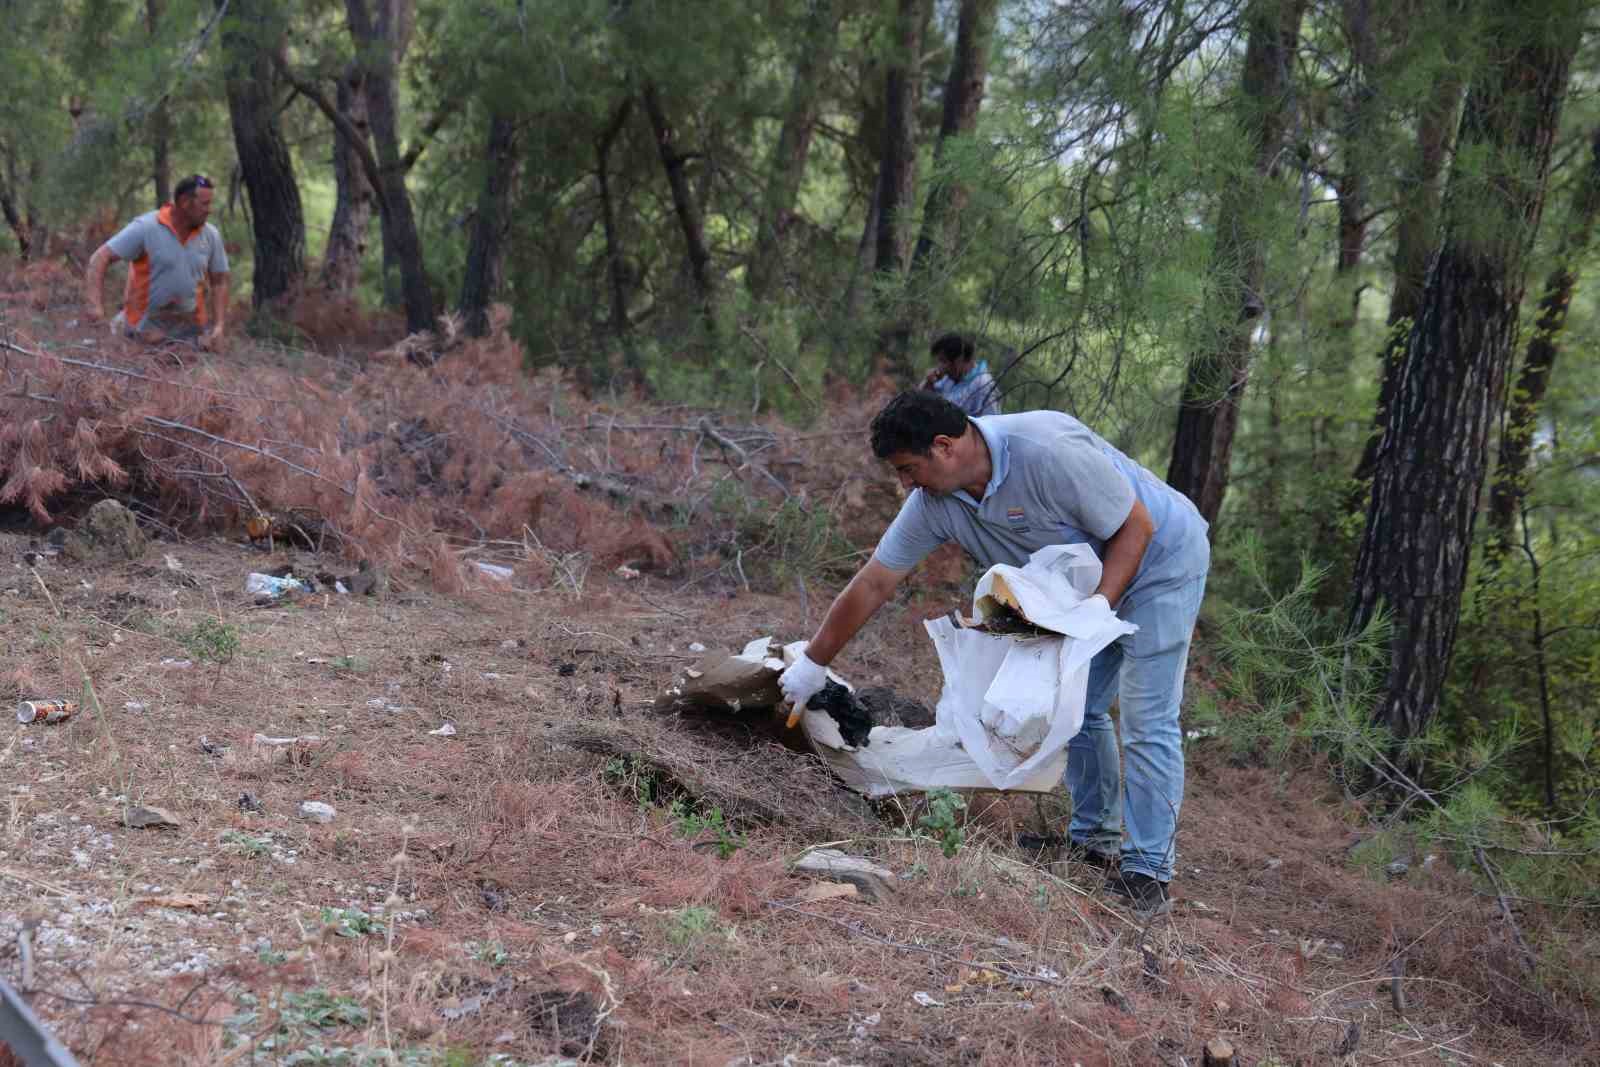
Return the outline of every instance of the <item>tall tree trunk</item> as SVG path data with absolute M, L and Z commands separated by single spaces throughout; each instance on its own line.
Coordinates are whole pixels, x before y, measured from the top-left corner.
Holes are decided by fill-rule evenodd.
M 158 101 L 150 117 L 153 192 L 157 206 L 167 203 L 171 198 L 170 147 L 172 128 L 170 96 L 164 94 Z M 146 0 L 145 9 L 147 31 L 153 42 L 160 38 L 165 5 L 164 0 Z
M 413 210 L 405 182 L 406 169 L 399 146 L 396 70 L 411 27 L 410 7 L 406 0 L 346 0 L 347 17 L 363 78 L 369 122 L 382 182 L 381 219 L 385 253 L 400 273 L 407 328 L 412 333 L 431 331 L 435 325 L 435 306 L 427 277 Z
M 1365 444 L 1354 477 L 1357 484 L 1348 502 L 1351 513 L 1363 511 L 1381 437 L 1395 392 L 1409 332 L 1419 312 L 1428 264 L 1435 247 L 1439 222 L 1440 180 L 1455 134 L 1464 86 L 1458 72 L 1450 65 L 1439 69 L 1418 118 L 1415 150 L 1404 168 L 1395 229 L 1394 278 L 1387 323 L 1390 330 L 1380 357 L 1380 388 L 1372 431 Z
M 1527 473 L 1533 437 L 1578 282 L 1578 267 L 1590 245 L 1600 207 L 1600 126 L 1590 134 L 1591 156 L 1575 194 L 1556 255 L 1556 265 L 1544 282 L 1535 328 L 1510 398 L 1504 427 L 1501 434 L 1499 457 L 1489 501 L 1489 528 L 1484 561 L 1485 575 L 1495 572 L 1514 543 L 1514 529 L 1527 489 Z
M 31 229 L 19 209 L 17 201 L 17 170 L 12 147 L 0 140 L 0 211 L 18 244 L 21 259 L 25 262 L 30 259 L 32 242 Z
M 1510 0 L 1484 9 L 1482 72 L 1469 90 L 1446 202 L 1443 241 L 1428 275 L 1419 315 L 1408 339 L 1374 474 L 1372 496 L 1355 572 L 1348 625 L 1359 631 L 1386 605 L 1391 616 L 1390 663 L 1385 689 L 1373 715 L 1400 739 L 1418 736 L 1433 718 L 1454 646 L 1474 524 L 1487 463 L 1489 431 L 1501 400 L 1525 279 L 1528 252 L 1542 212 L 1552 144 L 1582 16 L 1576 1 Z
M 899 0 L 895 28 L 895 50 L 885 75 L 885 106 L 884 139 L 880 159 L 875 264 L 878 273 L 903 273 L 910 248 L 911 221 L 917 173 L 917 112 L 921 97 L 921 51 L 930 9 L 929 0 Z
M 844 320 L 852 324 L 859 319 L 863 291 L 867 287 L 862 283 L 876 272 L 876 240 L 880 202 L 881 184 L 875 181 L 872 186 L 867 206 L 863 229 L 844 296 Z
M 630 369 L 638 371 L 637 358 L 629 338 L 631 325 L 628 313 L 628 280 L 616 210 L 616 205 L 610 182 L 609 156 L 616 139 L 624 128 L 632 108 L 632 97 L 627 97 L 621 102 L 596 145 L 597 181 L 601 199 L 602 222 L 606 245 L 606 262 L 610 308 L 611 328 L 622 344 Z
M 959 13 L 956 47 L 945 86 L 941 126 L 934 152 L 935 181 L 927 196 L 921 230 L 912 259 L 913 275 L 924 265 L 930 253 L 940 246 L 948 253 L 952 244 L 951 233 L 958 225 L 960 216 L 970 194 L 965 184 L 958 179 L 939 172 L 951 140 L 971 133 L 975 126 L 985 91 L 988 61 L 999 0 L 962 0 Z
M 677 150 L 673 129 L 664 112 L 657 88 L 651 81 L 644 85 L 642 96 L 671 192 L 676 213 L 684 238 L 692 277 L 708 328 L 715 332 L 715 302 L 716 288 L 699 208 L 687 179 L 685 158 Z
M 294 293 L 303 278 L 306 237 L 301 201 L 290 154 L 279 124 L 272 53 L 282 46 L 285 31 L 277 5 L 266 0 L 217 0 L 219 8 L 228 11 L 222 29 L 222 42 L 227 65 L 226 90 L 236 150 L 248 196 L 255 248 L 253 302 L 257 309 Z
M 486 140 L 484 181 L 470 239 L 460 298 L 460 308 L 469 336 L 482 337 L 488 333 L 488 307 L 500 283 L 508 202 L 515 174 L 515 123 L 507 114 L 495 113 L 490 120 Z
M 373 190 L 352 137 L 343 126 L 335 125 L 332 159 L 336 191 L 336 203 L 328 235 L 320 282 L 329 293 L 350 296 L 359 284 L 361 268 L 368 246 L 368 233 L 373 207 Z M 352 62 L 339 77 L 336 89 L 336 106 L 367 144 L 370 139 L 365 90 L 360 65 Z
M 1262 199 L 1270 197 L 1278 158 L 1292 109 L 1292 67 L 1305 0 L 1254 0 L 1247 13 L 1249 32 L 1240 90 L 1239 125 L 1250 144 L 1250 168 L 1229 181 L 1222 191 L 1210 275 L 1219 306 L 1236 310 L 1235 322 L 1220 331 L 1215 345 L 1190 357 L 1166 481 L 1192 499 L 1207 522 L 1215 524 L 1227 488 L 1234 435 L 1247 379 L 1255 320 L 1266 310 L 1264 298 L 1266 234 L 1262 232 Z
M 794 78 L 778 139 L 768 162 L 766 190 L 755 245 L 747 271 L 747 288 L 757 300 L 767 294 L 776 278 L 783 274 L 783 238 L 792 219 L 808 155 L 817 114 L 820 83 L 833 55 L 839 22 L 834 0 L 811 0 L 796 61 Z
M 893 284 L 902 281 L 910 252 L 917 173 L 917 114 L 922 92 L 921 59 L 926 28 L 931 14 L 931 0 L 898 0 L 893 53 L 886 72 L 884 138 L 879 171 L 875 270 Z M 887 355 L 893 372 L 908 381 L 913 373 L 907 357 L 908 328 L 902 316 L 888 313 L 878 347 Z

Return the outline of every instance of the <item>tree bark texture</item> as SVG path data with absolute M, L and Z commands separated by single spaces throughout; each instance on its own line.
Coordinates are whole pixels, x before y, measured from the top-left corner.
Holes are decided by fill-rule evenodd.
M 1444 209 L 1444 233 L 1409 337 L 1374 472 L 1372 495 L 1356 565 L 1349 617 L 1350 629 L 1359 630 L 1385 607 L 1391 617 L 1390 664 L 1384 692 L 1373 715 L 1400 739 L 1418 736 L 1432 720 L 1452 654 L 1493 420 L 1499 409 L 1525 280 L 1527 256 L 1542 211 L 1551 151 L 1580 20 L 1575 4 L 1517 0 L 1486 11 L 1482 73 L 1469 89 Z
M 615 200 L 610 178 L 610 155 L 612 147 L 624 128 L 632 108 L 632 97 L 622 100 L 596 144 L 596 172 L 601 201 L 602 222 L 606 245 L 606 259 L 611 325 L 613 331 L 622 342 L 630 364 L 635 360 L 628 341 L 631 325 L 628 313 L 628 291 L 629 287 Z
M 152 180 L 155 202 L 158 207 L 171 199 L 171 179 L 170 148 L 172 129 L 171 106 L 169 96 L 163 95 L 156 104 L 150 116 L 150 130 L 152 161 Z M 153 43 L 159 38 L 165 5 L 164 0 L 146 0 L 145 9 L 147 31 Z
M 1444 164 L 1454 140 L 1464 86 L 1456 70 L 1447 66 L 1440 70 L 1418 116 L 1415 151 L 1405 166 L 1397 203 L 1392 295 L 1387 320 L 1390 332 L 1380 356 L 1380 388 L 1373 426 L 1354 474 L 1359 487 L 1352 497 L 1352 512 L 1364 504 L 1384 424 L 1396 389 L 1409 331 L 1419 311 L 1428 264 L 1436 244 L 1439 221 L 1440 182 Z
M 1527 475 L 1533 438 L 1578 281 L 1578 266 L 1590 245 L 1600 204 L 1600 126 L 1590 134 L 1591 156 L 1575 194 L 1566 224 L 1562 229 L 1555 267 L 1544 282 L 1534 332 L 1528 343 L 1523 363 L 1512 391 L 1501 436 L 1498 463 L 1490 494 L 1488 538 L 1485 551 L 1485 574 L 1495 571 L 1516 541 L 1514 529 L 1527 491 Z
M 354 292 L 359 282 L 362 263 L 368 248 L 368 233 L 373 207 L 373 187 L 360 158 L 361 149 L 344 127 L 335 124 L 332 159 L 336 192 L 335 208 L 329 229 L 320 281 L 321 286 L 330 293 L 347 296 Z M 352 62 L 339 77 L 336 89 L 336 107 L 370 151 L 370 132 L 367 119 L 366 95 L 360 66 Z
M 784 275 L 784 237 L 791 222 L 809 152 L 816 119 L 821 81 L 833 55 L 839 22 L 834 0 L 811 0 L 796 62 L 794 79 L 778 138 L 767 167 L 767 184 L 756 241 L 747 272 L 747 285 L 751 295 L 759 299 L 769 291 L 775 280 Z
M 486 138 L 484 181 L 469 242 L 460 298 L 460 312 L 464 319 L 467 333 L 475 337 L 486 336 L 489 324 L 488 307 L 500 283 L 509 199 L 515 176 L 515 123 L 509 115 L 497 113 L 491 116 Z
M 346 0 L 347 20 L 355 45 L 365 91 L 368 116 L 383 193 L 380 202 L 382 230 L 386 259 L 393 262 L 400 275 L 407 328 L 413 334 L 432 330 L 435 325 L 435 304 L 428 282 L 413 210 L 405 184 L 406 170 L 399 146 L 396 72 L 399 55 L 410 35 L 410 5 L 403 0 Z
M 876 271 L 896 275 L 904 271 L 910 246 L 911 221 L 915 193 L 917 153 L 917 111 L 921 95 L 921 57 L 925 27 L 930 13 L 929 0 L 899 0 L 895 26 L 895 50 L 885 76 L 885 128 L 879 175 L 878 220 L 876 239 Z
M 227 97 L 237 155 L 249 200 L 254 248 L 253 304 L 257 309 L 294 293 L 303 278 L 306 241 L 303 211 L 291 156 L 279 123 L 271 53 L 282 47 L 285 30 L 277 6 L 266 0 L 218 0 L 219 8 L 226 4 L 227 12 L 221 32 L 227 67 Z
M 1219 331 L 1215 344 L 1192 356 L 1188 365 L 1167 479 L 1172 486 L 1189 496 L 1208 523 L 1215 524 L 1227 487 L 1233 442 L 1248 375 L 1253 330 L 1265 307 L 1265 234 L 1259 232 L 1262 198 L 1268 194 L 1293 107 L 1292 69 L 1305 0 L 1257 0 L 1248 8 L 1248 39 L 1240 88 L 1239 125 L 1250 141 L 1250 169 L 1227 183 L 1222 192 L 1210 273 L 1219 305 L 1237 309 L 1234 323 Z
M 937 247 L 948 252 L 953 243 L 951 236 L 969 196 L 969 190 L 960 180 L 939 173 L 940 164 L 946 162 L 947 142 L 973 132 L 985 92 L 988 62 L 999 0 L 962 0 L 959 13 L 956 46 L 945 88 L 941 126 L 934 152 L 935 181 L 927 196 L 921 230 L 912 259 L 912 272 L 916 272 Z
M 4 184 L 4 180 L 0 178 L 0 209 L 19 246 L 20 257 L 25 262 L 29 261 L 31 252 L 31 237 L 29 227 L 18 210 L 13 196 L 9 188 Z
M 674 130 L 667 118 L 656 85 L 646 82 L 642 92 L 642 97 L 670 188 L 676 214 L 684 237 L 691 275 L 709 327 L 714 330 L 715 284 L 699 206 L 688 183 L 685 158 L 677 149 Z

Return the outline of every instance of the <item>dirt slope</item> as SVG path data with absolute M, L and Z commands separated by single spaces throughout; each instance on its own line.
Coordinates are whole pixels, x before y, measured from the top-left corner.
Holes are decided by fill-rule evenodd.
M 795 603 L 743 592 L 673 594 L 669 581 L 594 576 L 582 592 L 491 590 L 458 598 L 400 589 L 383 598 L 325 595 L 259 608 L 242 591 L 245 574 L 276 561 L 239 542 L 157 544 L 146 561 L 89 569 L 49 559 L 26 565 L 27 534 L 0 539 L 6 698 L 79 693 L 86 671 L 101 706 L 63 724 L 5 727 L 0 941 L 14 951 L 19 924 L 33 921 L 35 1003 L 88 1063 L 353 1062 L 391 1048 L 426 1063 L 425 1049 L 458 1049 L 530 1064 L 558 1054 L 615 1063 L 1195 1063 L 1206 1040 L 1226 1036 L 1246 1063 L 1326 1062 L 1356 1023 L 1355 1062 L 1580 1062 L 1578 1046 L 1536 1045 L 1449 974 L 1411 972 L 1407 1019 L 1397 1018 L 1384 984 L 1395 938 L 1431 966 L 1508 967 L 1508 961 L 1440 957 L 1491 915 L 1438 861 L 1403 885 L 1378 886 L 1349 867 L 1350 817 L 1316 782 L 1230 767 L 1196 749 L 1181 842 L 1180 908 L 1145 930 L 1099 901 L 1090 872 L 1032 870 L 1004 840 L 1009 814 L 992 810 L 973 821 L 955 858 L 838 792 L 806 759 L 776 745 L 659 721 L 648 702 L 697 642 L 731 648 L 753 634 L 802 632 Z M 843 840 L 900 876 L 890 900 L 803 900 L 809 883 L 786 869 L 804 846 Z M 932 698 L 933 655 L 897 606 L 852 659 L 857 676 Z M 696 784 L 728 805 L 690 815 L 660 767 L 672 759 L 704 773 Z M 177 828 L 123 828 L 124 800 L 170 811 Z M 594 756 L 569 744 L 584 734 L 607 734 L 640 758 Z M 240 642 L 230 662 L 211 662 L 203 634 L 217 621 Z M 251 751 L 256 733 L 326 737 L 291 750 Z M 326 825 L 298 816 L 306 799 L 337 809 Z M 287 1057 L 320 1046 L 322 1059 Z
M 611 513 L 571 486 L 545 494 L 532 517 L 488 481 L 481 493 L 541 536 L 494 547 L 515 578 L 502 584 L 465 565 L 465 589 L 437 593 L 438 559 L 396 564 L 386 596 L 316 594 L 262 606 L 243 590 L 247 573 L 280 567 L 350 574 L 350 560 L 267 551 L 234 532 L 161 538 L 137 561 L 87 565 L 40 553 L 42 531 L 14 512 L 0 536 L 0 705 L 50 695 L 94 700 L 62 725 L 0 725 L 0 976 L 31 988 L 34 1005 L 86 1064 L 895 1064 L 1198 1064 L 1208 1042 L 1231 1042 L 1238 1063 L 1600 1063 L 1584 990 L 1559 960 L 1580 957 L 1588 928 L 1568 915 L 1550 920 L 1544 1000 L 1528 988 L 1493 909 L 1445 859 L 1416 856 L 1402 881 L 1368 878 L 1350 860 L 1367 824 L 1313 767 L 1294 774 L 1231 765 L 1201 740 L 1192 749 L 1174 914 L 1143 927 L 1104 903 L 1091 870 L 1032 866 L 1009 844 L 1018 826 L 1060 825 L 1061 803 L 974 797 L 953 858 L 916 825 L 925 812 L 914 802 L 868 809 L 806 758 L 760 735 L 659 716 L 650 701 L 701 645 L 734 650 L 754 636 L 804 637 L 838 581 L 754 566 L 705 513 L 687 530 L 660 516 L 647 542 L 678 557 L 638 577 L 617 571 Z M 807 434 L 762 430 L 772 470 L 866 545 L 895 493 L 854 442 L 866 400 Z M 929 565 L 852 647 L 842 666 L 853 680 L 933 702 L 939 671 L 919 620 L 960 603 L 963 563 L 953 556 Z M 739 460 L 703 433 L 673 450 L 607 430 L 604 437 L 538 446 L 576 465 L 585 455 L 659 483 L 659 496 L 706 500 Z M 887 899 L 818 898 L 793 861 L 818 844 L 869 856 L 895 874 Z M 1 303 L 31 349 L 86 344 L 69 327 L 71 292 L 22 279 Z M 470 458 L 386 407 L 370 418 L 413 463 L 446 476 L 407 484 L 419 499 L 451 477 L 476 478 Z M 242 346 L 199 370 L 250 375 L 251 361 L 287 358 Z M 129 829 L 124 815 L 137 805 L 161 808 L 177 826 Z M 22 358 L 2 369 L 7 391 L 44 389 Z M 443 383 L 464 395 L 513 389 L 503 365 L 497 384 Z M 550 406 L 548 435 L 594 415 Z M 1395 956 L 1404 957 L 1403 1017 L 1389 984 Z M 306 801 L 333 806 L 330 822 L 301 814 Z M 532 447 L 496 461 L 534 464 Z M 1202 653 L 1190 684 L 1207 684 Z

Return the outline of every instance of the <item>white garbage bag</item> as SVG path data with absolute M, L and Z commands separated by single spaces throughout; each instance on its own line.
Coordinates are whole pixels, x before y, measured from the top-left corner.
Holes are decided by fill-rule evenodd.
M 998 565 L 987 571 L 976 587 L 972 610 L 982 620 L 1007 605 L 1033 624 L 1062 636 L 1006 636 L 965 628 L 948 616 L 925 623 L 940 659 L 944 680 L 933 727 L 921 730 L 875 726 L 864 749 L 846 745 L 828 714 L 808 709 L 801 722 L 815 750 L 851 786 L 874 797 L 943 787 L 1043 791 L 1055 789 L 1065 768 L 1067 744 L 1082 727 L 1090 659 L 1113 641 L 1138 628 L 1117 618 L 1101 600 L 1089 600 L 1100 579 L 1100 562 L 1088 546 L 1079 544 L 1041 548 L 1024 567 Z M 784 649 L 790 659 L 801 645 Z

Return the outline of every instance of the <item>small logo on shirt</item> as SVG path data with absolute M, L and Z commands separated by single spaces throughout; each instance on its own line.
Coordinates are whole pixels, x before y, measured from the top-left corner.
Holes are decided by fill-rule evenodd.
M 1007 509 L 1006 518 L 1010 527 L 1014 532 L 1021 533 L 1028 532 L 1030 528 L 1023 507 L 1012 507 Z

